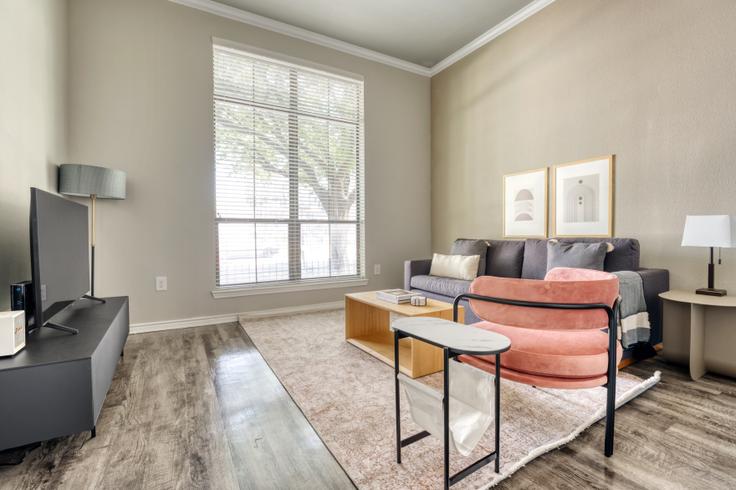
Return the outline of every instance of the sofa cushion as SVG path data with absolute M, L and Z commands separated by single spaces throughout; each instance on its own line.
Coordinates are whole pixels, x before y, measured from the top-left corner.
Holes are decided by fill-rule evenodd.
M 473 312 L 468 303 L 467 300 L 462 300 L 458 303 L 464 308 L 464 318 L 459 319 L 460 322 L 466 324 L 472 324 L 481 321 Z M 451 297 L 428 291 L 412 288 L 411 291 L 430 299 L 434 299 L 446 303 L 452 303 L 455 297 Z
M 625 270 L 635 271 L 639 269 L 640 247 L 638 240 L 629 238 L 559 238 L 560 243 L 580 243 L 609 242 L 614 245 L 614 250 L 606 254 L 604 265 L 604 271 L 611 272 Z M 543 279 L 546 272 L 547 260 L 547 253 L 546 240 L 542 239 L 525 239 L 522 278 L 529 279 Z
M 501 356 L 501 365 L 518 372 L 541 376 L 551 376 L 561 378 L 590 378 L 606 375 L 608 359 L 608 334 L 596 329 L 586 330 L 553 330 L 531 329 L 507 326 L 483 321 L 472 326 L 504 335 L 511 340 L 511 349 Z M 493 356 L 478 356 L 482 359 L 492 363 Z M 623 352 L 619 343 L 617 355 L 619 360 Z
M 453 298 L 468 291 L 471 281 L 427 275 L 419 275 L 411 278 L 410 286 L 414 288 L 434 293 Z
M 486 261 L 485 275 L 491 275 L 501 277 L 521 278 L 524 250 L 524 240 L 489 240 Z
M 630 238 L 567 238 L 558 240 L 561 242 L 574 242 L 583 243 L 606 242 L 610 243 L 615 247 L 612 251 L 606 254 L 604 265 L 604 270 L 610 272 L 626 270 L 635 271 L 640 268 L 640 245 L 638 240 Z
M 523 261 L 522 268 L 521 278 L 528 279 L 543 279 L 547 271 L 547 240 L 541 239 L 526 239 L 524 243 Z
M 603 242 L 593 243 L 586 243 L 578 242 L 572 243 L 549 240 L 547 243 L 547 271 L 557 267 L 588 269 L 603 271 L 604 266 L 604 262 L 607 251 L 607 243 Z
M 478 255 L 480 258 L 478 265 L 478 270 L 476 275 L 484 275 L 486 268 L 486 259 L 488 244 L 486 240 L 472 239 L 466 239 L 460 238 L 455 240 L 451 248 L 450 254 L 468 256 Z

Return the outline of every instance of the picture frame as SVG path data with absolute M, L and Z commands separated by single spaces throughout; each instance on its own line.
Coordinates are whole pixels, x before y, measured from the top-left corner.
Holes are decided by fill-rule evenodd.
M 552 176 L 552 221 L 553 237 L 613 237 L 614 201 L 614 169 L 615 155 L 606 155 L 578 161 L 554 165 Z
M 503 238 L 546 238 L 548 233 L 548 185 L 549 173 L 548 168 L 546 167 L 503 175 Z

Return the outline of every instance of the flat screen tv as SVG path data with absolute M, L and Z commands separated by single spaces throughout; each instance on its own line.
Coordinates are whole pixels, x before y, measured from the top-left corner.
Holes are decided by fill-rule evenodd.
M 31 329 L 47 326 L 77 334 L 75 329 L 52 323 L 52 318 L 59 312 L 87 294 L 90 288 L 89 260 L 88 213 L 87 206 L 35 188 L 31 188 L 30 229 L 32 280 L 35 304 L 34 320 Z

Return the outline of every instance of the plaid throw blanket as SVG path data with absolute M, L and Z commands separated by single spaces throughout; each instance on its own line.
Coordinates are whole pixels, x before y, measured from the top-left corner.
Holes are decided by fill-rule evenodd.
M 641 277 L 638 273 L 631 271 L 612 272 L 619 278 L 621 303 L 620 302 L 619 336 L 623 347 L 627 348 L 640 342 L 647 342 L 650 338 L 650 324 L 647 311 L 643 288 L 643 283 Z

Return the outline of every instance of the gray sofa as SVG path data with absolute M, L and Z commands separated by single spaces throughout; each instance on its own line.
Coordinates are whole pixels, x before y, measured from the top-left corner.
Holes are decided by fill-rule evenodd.
M 646 357 L 653 353 L 652 346 L 662 343 L 662 311 L 659 293 L 669 290 L 669 271 L 662 269 L 649 269 L 640 267 L 640 246 L 638 240 L 627 238 L 577 238 L 573 239 L 559 239 L 560 242 L 611 242 L 615 249 L 606 255 L 604 269 L 610 272 L 626 270 L 638 272 L 642 278 L 646 303 L 651 325 L 651 339 L 647 345 L 638 345 L 628 349 L 624 357 Z M 533 279 L 543 279 L 546 273 L 547 259 L 547 239 L 528 239 L 526 240 L 488 240 L 485 274 L 494 276 Z M 450 302 L 458 295 L 468 291 L 470 281 L 430 276 L 431 259 L 405 261 L 404 288 L 434 299 Z M 469 324 L 481 321 L 466 305 L 465 322 Z

